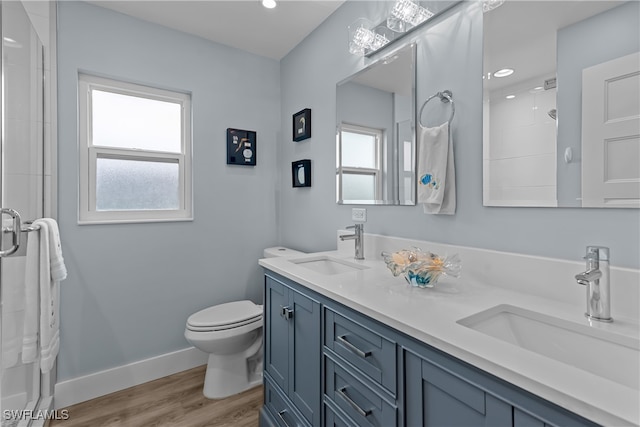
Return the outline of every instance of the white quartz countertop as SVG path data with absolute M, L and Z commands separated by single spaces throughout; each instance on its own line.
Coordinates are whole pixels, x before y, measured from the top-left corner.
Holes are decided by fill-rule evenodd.
M 464 271 L 460 278 L 441 277 L 435 288 L 423 289 L 409 286 L 403 277 L 393 277 L 382 260 L 357 260 L 343 252 L 331 251 L 284 258 L 266 258 L 259 261 L 261 266 L 288 278 L 314 291 L 360 312 L 420 341 L 432 346 L 597 423 L 608 426 L 640 425 L 640 394 L 637 390 L 513 345 L 461 325 L 456 321 L 501 304 L 508 304 L 580 324 L 589 324 L 584 315 L 584 308 L 541 296 L 491 285 L 472 272 Z M 366 269 L 338 274 L 325 275 L 288 260 L 327 255 L 363 265 Z M 592 326 L 612 333 L 638 338 L 638 327 L 636 321 L 617 318 L 610 324 L 595 322 Z

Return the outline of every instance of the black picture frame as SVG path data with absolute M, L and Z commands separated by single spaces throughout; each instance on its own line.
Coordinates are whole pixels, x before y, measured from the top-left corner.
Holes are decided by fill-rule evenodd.
M 302 110 L 297 113 L 293 114 L 292 121 L 293 119 L 292 135 L 293 141 L 298 142 L 307 139 L 311 137 L 311 109 L 307 108 Z
M 311 160 L 307 159 L 292 162 L 292 187 L 296 188 L 301 187 L 311 187 Z
M 227 128 L 227 165 L 234 165 L 255 166 L 257 161 L 257 134 L 255 131 Z

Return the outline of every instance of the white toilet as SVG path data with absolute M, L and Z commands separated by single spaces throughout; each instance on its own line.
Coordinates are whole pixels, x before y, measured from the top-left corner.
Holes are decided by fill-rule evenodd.
M 216 305 L 194 313 L 187 320 L 185 334 L 187 341 L 197 348 L 209 354 L 203 392 L 206 398 L 217 399 L 227 397 L 241 392 L 262 383 L 262 342 L 263 306 L 246 300 Z M 302 252 L 280 247 L 264 249 L 264 257 L 289 256 L 302 254 Z

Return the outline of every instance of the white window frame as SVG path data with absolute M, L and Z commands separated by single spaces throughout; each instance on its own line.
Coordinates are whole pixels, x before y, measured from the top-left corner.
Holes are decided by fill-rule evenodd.
M 79 125 L 79 224 L 139 222 L 182 221 L 193 219 L 191 165 L 192 161 L 191 118 L 191 94 L 171 91 L 79 73 L 79 111 L 78 115 Z M 91 94 L 94 89 L 120 94 L 181 104 L 181 152 L 169 152 L 99 146 L 93 145 L 91 127 Z M 97 211 L 96 206 L 96 171 L 98 158 L 103 158 L 175 163 L 179 164 L 179 208 L 174 210 L 119 210 Z
M 383 134 L 383 130 L 369 127 L 349 124 L 342 122 L 338 130 L 338 135 L 337 166 L 336 173 L 338 177 L 338 201 L 344 201 L 342 195 L 343 191 L 342 186 L 342 178 L 343 174 L 356 175 L 362 175 L 373 176 L 375 185 L 374 192 L 375 200 L 382 200 L 382 174 L 381 163 Z M 375 168 L 350 167 L 342 165 L 342 138 L 343 132 L 356 133 L 374 137 L 375 141 Z

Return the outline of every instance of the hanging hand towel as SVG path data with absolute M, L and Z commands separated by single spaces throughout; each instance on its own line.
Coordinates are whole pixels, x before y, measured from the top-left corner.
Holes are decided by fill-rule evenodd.
M 418 168 L 418 193 L 417 202 L 423 204 L 425 214 L 447 214 L 451 215 L 455 213 L 456 200 L 455 187 L 455 166 L 453 152 L 453 144 L 449 135 L 449 127 L 448 122 L 430 129 L 419 125 L 418 134 L 419 149 Z
M 35 361 L 38 341 L 33 336 L 37 337 L 39 331 L 40 360 L 41 372 L 46 373 L 52 369 L 59 349 L 59 282 L 66 277 L 66 269 L 62 256 L 58 227 L 55 220 L 47 218 L 34 221 L 33 225 L 41 227 L 38 232 L 30 232 L 27 250 L 27 268 L 25 280 L 29 282 L 27 286 L 27 294 L 29 299 L 38 301 L 38 292 L 40 309 L 39 316 L 31 314 L 25 318 L 25 329 L 23 341 L 23 363 Z M 27 301 L 27 306 L 34 306 Z
M 28 232 L 25 268 L 25 310 L 22 349 L 22 363 L 33 363 L 37 358 L 39 311 L 38 313 L 39 301 L 40 273 L 41 270 L 49 271 L 48 257 L 42 260 L 42 266 L 40 257 L 41 245 L 41 230 Z

